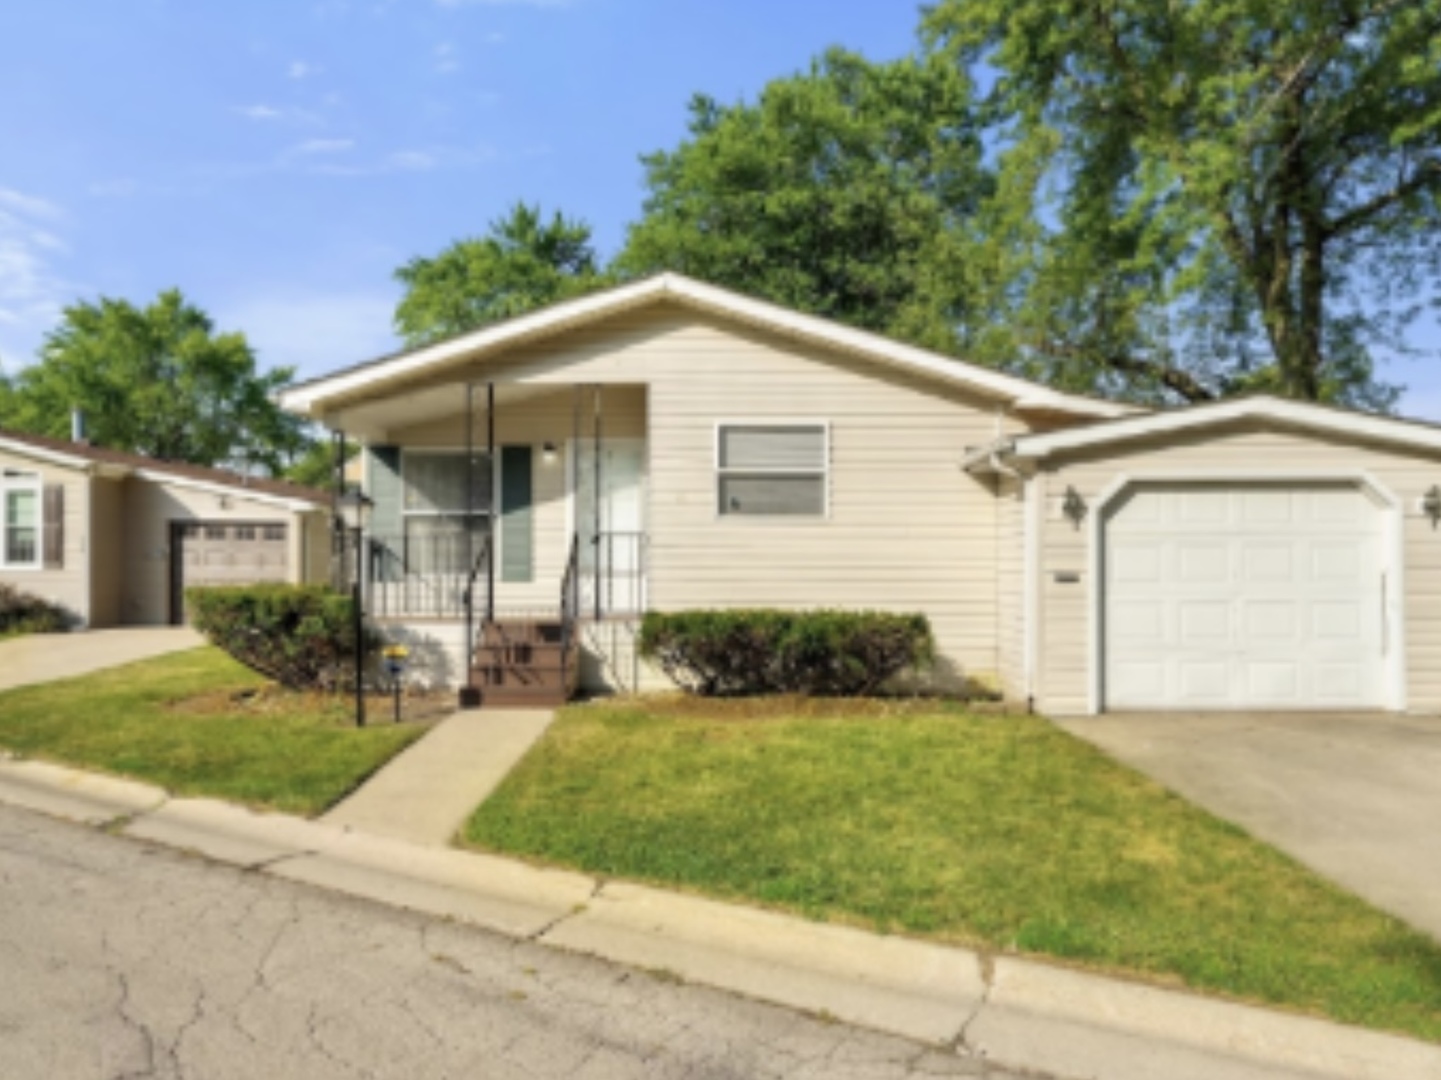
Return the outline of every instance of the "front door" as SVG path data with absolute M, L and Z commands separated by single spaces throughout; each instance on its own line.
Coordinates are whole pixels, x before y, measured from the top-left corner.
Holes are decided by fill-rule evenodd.
M 582 439 L 571 456 L 576 468 L 572 480 L 576 533 L 580 542 L 581 612 L 594 614 L 598 600 L 602 614 L 630 614 L 645 610 L 645 442 L 638 439 L 603 439 L 600 446 L 599 479 L 600 501 L 596 504 L 597 473 L 594 441 Z

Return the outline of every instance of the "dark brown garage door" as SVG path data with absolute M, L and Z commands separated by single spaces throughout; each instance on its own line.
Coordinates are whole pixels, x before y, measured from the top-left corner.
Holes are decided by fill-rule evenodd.
M 179 522 L 172 524 L 172 622 L 184 621 L 184 589 L 199 586 L 239 585 L 289 580 L 288 563 L 287 525 L 283 523 Z

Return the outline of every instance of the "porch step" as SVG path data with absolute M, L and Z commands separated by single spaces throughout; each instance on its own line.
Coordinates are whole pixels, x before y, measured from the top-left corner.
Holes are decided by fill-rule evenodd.
M 578 639 L 572 642 L 568 651 L 562 647 L 563 625 L 555 620 L 517 620 L 497 620 L 485 627 L 471 661 L 470 684 L 479 692 L 481 706 L 552 706 L 564 704 L 578 689 L 580 653 Z

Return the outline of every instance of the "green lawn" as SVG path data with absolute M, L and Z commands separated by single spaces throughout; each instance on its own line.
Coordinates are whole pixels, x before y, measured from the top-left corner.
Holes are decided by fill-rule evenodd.
M 293 813 L 316 814 L 340 799 L 425 729 L 412 724 L 384 724 L 358 731 L 351 726 L 353 715 L 347 699 L 283 692 L 214 648 L 201 648 L 54 683 L 0 693 L 0 747 L 21 754 L 138 778 L 186 795 L 205 795 Z
M 789 703 L 783 710 L 745 702 L 661 702 L 573 706 L 469 823 L 465 838 L 474 845 L 590 871 L 764 904 L 814 917 L 995 950 L 1037 954 L 1441 1041 L 1441 946 L 1036 717 L 978 717 L 944 705 Z

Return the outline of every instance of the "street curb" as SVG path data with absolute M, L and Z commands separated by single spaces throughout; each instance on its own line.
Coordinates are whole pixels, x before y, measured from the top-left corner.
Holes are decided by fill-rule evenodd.
M 1347 1080 L 1437 1080 L 1441 1075 L 1441 1048 L 1407 1038 L 1121 980 L 1008 957 L 996 957 L 987 1005 L 967 1030 L 967 1043 L 973 1050 L 1007 1064 L 1045 1071 L 1079 1071 L 1113 1080 L 1211 1080 L 1220 1075 L 1239 1080 L 1285 1077 L 1335 1077 Z
M 163 789 L 145 784 L 31 760 L 0 758 L 0 802 L 87 825 L 102 825 L 156 808 L 165 802 L 169 795 Z
M 978 956 L 968 952 L 743 907 L 626 884 L 607 883 L 586 908 L 556 925 L 542 936 L 541 941 L 637 967 L 666 970 L 692 981 L 861 1024 L 929 1043 L 954 1043 L 968 1018 L 980 1009 L 986 990 Z
M 1010 1067 L 1109 1080 L 1438 1080 L 1441 1076 L 1441 1048 L 1416 1040 L 1002 956 L 987 971 L 976 953 L 622 883 L 600 883 L 590 877 L 456 849 L 427 847 L 281 814 L 260 813 L 214 800 L 170 798 L 156 787 L 51 765 L 0 758 L 0 802 L 95 827 L 122 821 L 124 835 L 200 854 L 222 863 L 482 927 L 502 934 L 652 970 L 670 971 L 689 980 L 996 1061 Z

